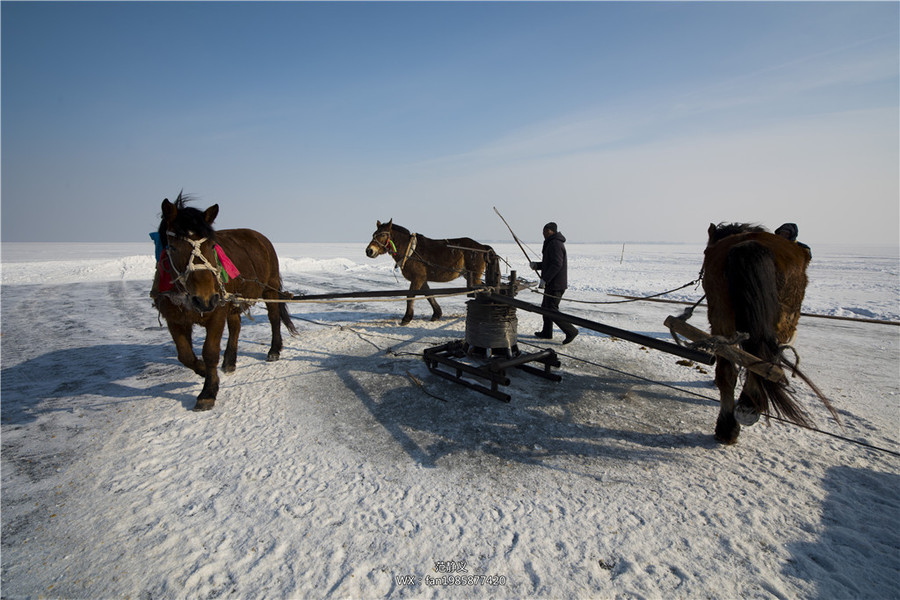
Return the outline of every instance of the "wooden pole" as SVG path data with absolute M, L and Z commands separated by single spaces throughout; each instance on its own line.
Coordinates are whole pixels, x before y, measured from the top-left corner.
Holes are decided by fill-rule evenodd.
M 739 348 L 735 345 L 716 345 L 713 350 L 718 355 L 730 361 L 738 364 L 770 381 L 775 382 L 781 381 L 785 376 L 783 370 L 778 366 L 772 363 L 763 361 Z M 677 333 L 693 341 L 700 341 L 708 339 L 712 336 L 680 319 L 670 316 L 665 319 L 664 324 Z
M 555 320 L 567 322 L 576 326 L 592 330 L 665 352 L 700 363 L 710 365 L 714 363 L 714 356 L 709 353 L 677 345 L 668 341 L 625 330 L 572 315 L 534 305 L 514 298 L 495 293 L 490 293 L 486 296 L 494 302 L 505 303 L 520 309 L 550 317 Z

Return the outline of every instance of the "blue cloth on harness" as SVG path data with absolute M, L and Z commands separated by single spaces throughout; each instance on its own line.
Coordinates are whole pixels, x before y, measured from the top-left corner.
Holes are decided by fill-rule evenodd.
M 164 248 L 161 238 L 158 232 L 151 232 L 149 235 L 154 242 L 155 246 L 155 253 L 156 261 L 159 262 Z

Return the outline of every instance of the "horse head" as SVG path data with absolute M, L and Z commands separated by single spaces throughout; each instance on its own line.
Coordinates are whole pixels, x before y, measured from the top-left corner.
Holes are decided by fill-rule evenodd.
M 392 219 L 385 223 L 376 220 L 376 229 L 369 244 L 367 246 L 365 252 L 369 258 L 375 258 L 387 252 L 391 252 L 392 236 Z M 396 253 L 396 247 L 392 250 Z
M 160 236 L 164 241 L 169 265 L 173 272 L 173 280 L 184 290 L 192 308 L 202 313 L 214 310 L 224 298 L 224 287 L 218 267 L 218 260 L 215 248 L 216 240 L 212 224 L 218 213 L 219 208 L 217 203 L 203 211 L 185 205 L 188 199 L 180 193 L 174 204 L 165 198 L 162 204 L 162 219 L 159 230 Z

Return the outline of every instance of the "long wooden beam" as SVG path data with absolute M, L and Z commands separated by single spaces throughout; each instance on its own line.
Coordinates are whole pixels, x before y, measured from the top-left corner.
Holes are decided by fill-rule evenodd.
M 715 362 L 715 356 L 708 353 L 680 346 L 667 341 L 607 325 L 557 311 L 551 310 L 522 301 L 512 297 L 490 292 L 487 296 L 493 301 L 507 304 L 520 309 L 550 317 L 555 320 L 564 321 L 580 327 L 596 331 L 688 359 L 702 364 L 711 365 Z
M 715 348 L 715 353 L 730 361 L 738 364 L 773 382 L 778 382 L 785 378 L 783 370 L 778 366 L 772 363 L 764 361 L 734 345 L 720 345 Z M 702 341 L 712 337 L 708 333 L 695 327 L 680 319 L 670 316 L 663 322 L 669 328 L 693 341 Z

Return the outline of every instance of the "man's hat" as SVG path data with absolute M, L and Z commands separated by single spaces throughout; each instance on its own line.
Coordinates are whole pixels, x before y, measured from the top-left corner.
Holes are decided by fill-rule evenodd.
M 784 223 L 775 230 L 775 233 L 784 237 L 785 237 L 791 241 L 796 241 L 798 234 L 798 226 L 794 223 Z

